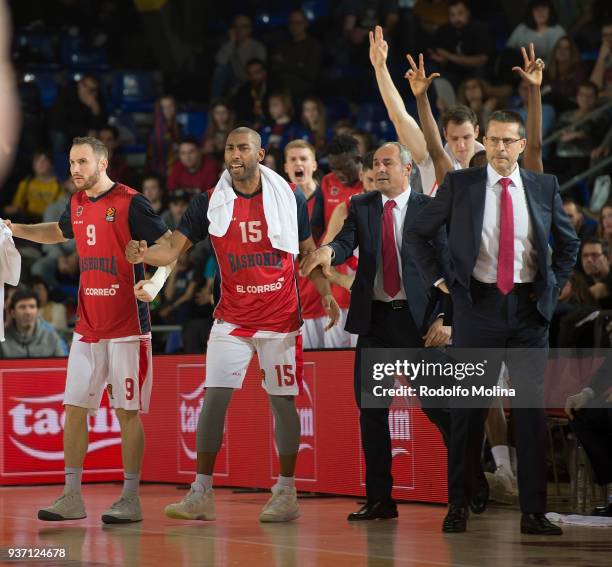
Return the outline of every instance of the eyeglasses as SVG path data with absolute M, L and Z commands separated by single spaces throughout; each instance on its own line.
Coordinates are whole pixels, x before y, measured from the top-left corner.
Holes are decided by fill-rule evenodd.
M 523 139 L 524 138 L 511 139 L 513 138 L 485 137 L 485 142 L 492 146 L 497 147 L 501 141 L 504 147 L 507 147 Z

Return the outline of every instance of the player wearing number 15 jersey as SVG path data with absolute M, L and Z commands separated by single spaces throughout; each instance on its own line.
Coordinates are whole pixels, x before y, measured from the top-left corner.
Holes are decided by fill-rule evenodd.
M 134 297 L 134 285 L 144 274 L 143 264 L 131 265 L 125 258 L 125 247 L 130 240 L 136 238 L 153 243 L 170 236 L 165 223 L 155 214 L 146 198 L 127 186 L 112 181 L 107 177 L 108 150 L 98 139 L 88 138 L 74 138 L 70 154 L 71 175 L 77 189 L 59 222 L 28 225 L 9 224 L 15 236 L 42 243 L 57 243 L 74 237 L 80 264 L 80 279 L 76 327 L 69 355 L 64 402 L 66 413 L 64 433 L 64 448 L 66 472 L 66 486 L 63 494 L 52 506 L 39 510 L 38 517 L 42 520 L 68 520 L 84 518 L 86 514 L 80 491 L 82 469 L 88 443 L 87 414 L 97 410 L 105 388 L 119 420 L 122 434 L 125 481 L 121 497 L 101 516 L 104 523 L 122 523 L 142 520 L 137 490 L 144 447 L 144 437 L 139 411 L 147 412 L 152 382 L 149 306 Z
M 129 261 L 165 265 L 175 260 L 179 254 L 209 234 L 221 274 L 221 298 L 214 314 L 215 320 L 207 347 L 205 385 L 207 389 L 197 429 L 197 475 L 190 492 L 180 503 L 167 506 L 166 515 L 172 518 L 210 520 L 215 518 L 212 484 L 214 463 L 222 442 L 225 415 L 233 390 L 241 387 L 251 358 L 257 352 L 261 371 L 262 385 L 268 394 L 275 418 L 275 434 L 280 463 L 280 477 L 260 517 L 260 521 L 290 521 L 299 515 L 294 484 L 294 474 L 300 435 L 300 422 L 294 403 L 302 373 L 301 320 L 293 251 L 305 254 L 316 249 L 311 236 L 306 202 L 302 194 L 292 192 L 286 181 L 270 170 L 259 165 L 264 156 L 259 135 L 249 128 L 238 128 L 228 135 L 225 150 L 225 164 L 227 171 L 214 189 L 195 198 L 171 238 L 147 250 L 146 242 L 131 242 L 126 252 Z M 334 325 L 340 314 L 327 282 L 319 270 L 312 279 L 323 299 L 324 307 Z

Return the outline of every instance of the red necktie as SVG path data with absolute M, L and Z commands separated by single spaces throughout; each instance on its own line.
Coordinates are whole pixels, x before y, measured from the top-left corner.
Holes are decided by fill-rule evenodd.
M 498 254 L 497 277 L 497 286 L 503 295 L 508 295 L 514 286 L 514 228 L 513 205 L 509 189 L 512 180 L 508 178 L 502 178 L 498 181 L 502 186 L 500 214 L 499 247 Z
M 384 204 L 384 209 L 382 223 L 382 250 L 383 272 L 383 288 L 386 294 L 392 298 L 400 291 L 400 276 L 399 271 L 393 217 L 393 209 L 396 205 L 395 200 L 389 200 Z

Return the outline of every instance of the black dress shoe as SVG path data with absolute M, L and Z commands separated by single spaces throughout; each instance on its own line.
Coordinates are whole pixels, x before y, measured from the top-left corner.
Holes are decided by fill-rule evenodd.
M 362 521 L 380 519 L 390 519 L 399 517 L 396 504 L 392 501 L 378 501 L 371 503 L 366 503 L 361 509 L 356 512 L 350 513 L 347 518 L 348 521 Z
M 542 535 L 563 535 L 562 529 L 549 521 L 543 513 L 527 514 L 523 513 L 521 519 L 521 533 L 525 534 Z
M 484 478 L 484 474 L 482 480 L 479 481 L 474 495 L 471 500 L 469 505 L 471 510 L 474 514 L 482 514 L 486 509 L 489 498 L 489 486 L 485 476 Z
M 442 531 L 445 533 L 458 533 L 465 532 L 466 528 L 468 513 L 467 508 L 450 504 L 449 507 L 448 512 L 443 522 Z
M 609 503 L 609 504 L 605 506 L 601 506 L 594 508 L 592 512 L 591 511 L 591 515 L 595 516 L 612 517 L 612 503 Z

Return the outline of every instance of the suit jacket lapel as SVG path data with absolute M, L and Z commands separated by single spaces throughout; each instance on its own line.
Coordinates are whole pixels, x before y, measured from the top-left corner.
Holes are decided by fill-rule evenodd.
M 406 241 L 406 237 L 407 229 L 417 214 L 419 210 L 417 203 L 418 198 L 412 189 L 406 207 L 406 212 L 402 229 L 402 244 L 400 252 L 401 253 L 402 265 L 399 269 L 403 271 L 403 267 L 408 263 L 408 256 L 407 247 L 403 246 Z
M 475 173 L 474 180 L 468 187 L 470 197 L 472 216 L 472 227 L 474 243 L 474 250 L 476 257 L 480 249 L 482 234 L 486 193 L 487 174 L 484 166 L 481 170 Z
M 368 207 L 368 220 L 370 228 L 370 233 L 372 236 L 372 240 L 371 244 L 375 251 L 377 262 L 376 268 L 377 270 L 382 257 L 381 250 L 381 228 L 383 207 L 382 206 L 382 194 L 379 191 Z
M 523 184 L 531 222 L 533 230 L 535 244 L 538 254 L 538 267 L 541 274 L 545 276 L 548 253 L 548 236 L 545 231 L 541 221 L 540 209 L 541 205 L 541 188 L 540 184 L 534 176 L 529 172 L 521 169 L 520 172 Z

